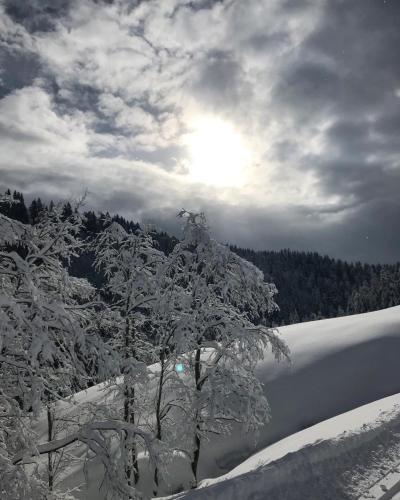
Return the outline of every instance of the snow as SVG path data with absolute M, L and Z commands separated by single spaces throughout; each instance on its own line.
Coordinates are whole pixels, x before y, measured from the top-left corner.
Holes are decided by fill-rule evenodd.
M 290 499 L 311 498 L 341 498 L 378 499 L 400 480 L 399 466 L 400 436 L 400 394 L 396 394 L 327 420 L 290 436 L 258 452 L 228 473 L 215 479 L 203 480 L 198 489 L 185 494 L 180 494 L 173 497 L 189 499 L 264 498 L 260 496 L 269 494 L 268 498 Z M 376 450 L 381 450 L 381 460 L 377 471 Z M 371 460 L 374 451 L 375 461 Z M 379 477 L 376 481 L 374 474 Z
M 357 478 L 358 471 L 370 468 L 369 461 L 383 445 L 377 439 L 381 436 L 400 455 L 395 438 L 386 436 L 387 427 L 400 430 L 400 421 L 397 416 L 400 400 L 400 364 L 398 360 L 400 349 L 400 306 L 376 312 L 287 326 L 279 329 L 282 337 L 290 347 L 292 363 L 277 363 L 271 354 L 266 352 L 265 359 L 258 364 L 257 374 L 264 383 L 271 410 L 271 421 L 261 430 L 258 441 L 236 429 L 231 436 L 212 440 L 203 446 L 198 470 L 200 478 L 220 478 L 203 481 L 201 489 L 189 493 L 188 498 L 263 498 L 265 488 L 279 488 L 290 478 L 295 478 L 297 482 L 293 492 L 304 492 L 298 484 L 310 477 L 310 466 L 324 476 L 312 484 L 326 488 L 324 478 L 333 480 L 325 495 L 307 498 L 354 498 L 350 496 L 328 496 L 336 494 L 340 495 L 332 470 L 343 476 L 343 484 L 352 484 L 347 472 L 358 465 L 352 475 Z M 62 402 L 63 413 L 79 413 L 81 404 L 103 400 L 105 394 L 100 385 L 76 395 L 76 407 Z M 189 477 L 189 466 L 183 458 L 178 458 L 171 470 L 171 491 L 176 491 L 181 485 L 185 485 Z M 101 472 L 94 465 L 91 469 L 93 479 L 89 490 L 84 492 L 80 498 L 101 500 L 97 486 L 101 481 Z M 73 470 L 64 485 L 74 486 L 79 479 Z M 38 431 L 45 436 L 45 423 L 40 421 Z M 361 472 L 357 484 L 363 485 L 364 477 Z M 286 498 L 272 494 L 271 498 Z M 381 472 L 376 472 L 374 477 L 380 477 Z M 356 491 L 358 485 L 350 487 Z M 300 496 L 288 498 L 306 498 Z
M 261 449 L 278 440 L 314 424 L 363 405 L 393 394 L 400 392 L 400 364 L 398 360 L 400 349 L 400 306 L 388 309 L 365 314 L 299 324 L 280 328 L 281 335 L 288 344 L 291 352 L 292 366 L 283 363 L 277 364 L 269 353 L 258 366 L 258 375 L 266 385 L 265 389 L 271 409 L 271 420 L 261 431 L 256 449 Z M 253 453 L 254 449 L 248 435 L 237 432 L 228 440 L 212 440 L 202 458 L 201 477 L 213 477 L 227 472 Z
M 289 453 L 293 453 L 308 445 L 325 440 L 332 440 L 337 438 L 344 433 L 352 433 L 361 432 L 364 426 L 376 426 L 380 419 L 386 420 L 389 415 L 400 413 L 400 394 L 385 398 L 324 421 L 309 428 L 294 434 L 278 442 L 255 454 L 244 462 L 225 475 L 213 480 L 204 480 L 203 485 L 215 484 L 223 480 L 238 476 L 253 470 L 257 467 L 265 465 L 281 458 Z

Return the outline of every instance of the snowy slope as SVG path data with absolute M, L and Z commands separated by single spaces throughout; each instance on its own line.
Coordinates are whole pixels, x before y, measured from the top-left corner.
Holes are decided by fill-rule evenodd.
M 217 477 L 230 471 L 257 451 L 265 448 L 270 444 L 317 423 L 389 395 L 400 393 L 400 306 L 365 314 L 293 325 L 280 328 L 280 333 L 290 347 L 292 362 L 291 367 L 285 363 L 277 364 L 269 353 L 258 366 L 258 375 L 265 383 L 265 390 L 270 403 L 272 420 L 261 431 L 257 445 L 252 437 L 244 434 L 238 428 L 231 436 L 205 444 L 200 459 L 200 478 Z M 73 407 L 63 403 L 64 414 L 80 413 L 80 404 L 105 398 L 104 393 L 98 386 L 77 395 L 78 405 Z M 185 484 L 190 475 L 188 465 L 182 460 L 176 463 L 172 470 L 171 491 Z M 80 498 L 103 498 L 95 491 L 101 479 L 92 481 L 91 493 L 85 491 Z M 65 484 L 71 486 L 84 478 L 75 472 L 67 480 Z M 45 423 L 39 422 L 39 434 L 45 436 Z M 101 478 L 101 471 L 93 467 L 94 478 Z
M 258 374 L 266 385 L 266 392 L 271 408 L 271 421 L 262 429 L 257 448 L 262 449 L 267 445 L 316 423 L 392 394 L 400 393 L 400 306 L 388 309 L 365 314 L 293 325 L 280 328 L 281 333 L 291 349 L 292 366 L 276 363 L 268 353 L 258 367 Z M 229 471 L 244 459 L 251 455 L 254 449 L 248 436 L 237 432 L 228 440 L 218 441 L 213 438 L 202 458 L 201 471 L 202 477 L 211 477 Z
M 226 474 L 216 479 L 204 480 L 197 490 L 175 496 L 172 498 L 199 499 L 259 499 L 264 498 L 284 500 L 316 499 L 379 499 L 400 481 L 400 393 L 369 404 L 325 421 L 288 437 L 260 451 Z

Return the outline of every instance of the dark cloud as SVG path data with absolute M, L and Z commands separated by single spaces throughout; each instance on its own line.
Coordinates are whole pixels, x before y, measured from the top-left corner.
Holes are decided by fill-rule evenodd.
M 358 200 L 359 204 L 368 204 L 377 199 L 385 199 L 389 200 L 398 198 L 398 189 L 400 185 L 400 169 L 389 169 L 378 163 L 373 163 L 345 161 L 333 161 L 328 161 L 318 166 L 319 181 L 326 193 L 334 194 L 352 195 Z
M 61 199 L 68 198 L 73 191 L 77 195 L 83 194 L 84 188 L 77 189 L 75 176 L 66 172 L 55 171 L 47 169 L 40 171 L 36 169 L 22 169 L 16 168 L 11 171 L 4 169 L 0 169 L 0 177 L 2 186 L 16 188 L 23 192 L 27 200 L 40 196 L 47 200 L 60 198 Z
M 218 4 L 224 3 L 224 0 L 191 0 L 193 1 L 186 2 L 184 3 L 185 7 L 188 7 L 194 10 L 209 9 Z
M 274 49 L 283 45 L 287 45 L 289 41 L 288 34 L 283 31 L 282 32 L 266 33 L 257 33 L 250 35 L 246 42 L 247 45 L 257 52 L 262 53 L 269 50 Z
M 359 143 L 365 142 L 367 137 L 369 133 L 369 129 L 368 125 L 363 122 L 353 120 L 342 120 L 334 123 L 328 130 L 327 134 L 330 140 L 342 142 Z
M 293 113 L 293 111 L 300 110 L 302 119 L 306 116 L 310 117 L 310 113 L 319 113 L 328 109 L 339 98 L 340 90 L 340 79 L 336 72 L 325 65 L 312 62 L 306 62 L 296 63 L 288 67 L 281 76 L 276 85 L 274 98 L 279 102 L 281 106 L 287 109 L 289 113 Z
M 348 2 L 341 0 L 326 2 L 326 9 L 319 29 L 311 35 L 302 48 L 305 52 L 309 52 L 316 55 L 321 55 L 335 65 L 336 71 L 341 81 L 341 91 L 336 100 L 337 107 L 343 112 L 349 109 L 353 112 L 357 109 L 368 112 L 375 106 L 382 103 L 389 93 L 393 98 L 393 86 L 398 85 L 400 74 L 400 53 L 394 49 L 400 44 L 400 32 L 398 28 L 400 20 L 400 3 L 389 0 L 371 0 Z
M 315 251 L 338 258 L 345 258 L 353 261 L 388 262 L 394 262 L 399 260 L 400 235 L 398 218 L 399 204 L 380 200 L 359 209 L 349 210 L 344 221 L 319 223 L 319 215 L 309 214 L 309 207 L 292 207 L 288 210 L 272 210 L 268 213 L 248 207 L 244 210 L 238 207 L 223 208 L 214 206 L 210 212 L 210 223 L 214 232 L 225 242 L 234 242 L 240 246 L 261 249 L 273 249 L 278 250 L 284 248 L 306 251 Z
M 5 11 L 12 19 L 18 23 L 22 24 L 25 28 L 31 32 L 44 31 L 49 31 L 54 28 L 54 24 L 57 19 L 66 15 L 67 14 L 72 3 L 72 0 L 5 0 Z
M 320 139 L 324 146 L 317 155 L 304 156 L 288 141 L 282 141 L 276 151 L 276 157 L 281 161 L 295 158 L 312 171 L 322 192 L 329 196 L 339 196 L 342 200 L 338 205 L 351 207 L 337 223 L 325 225 L 338 241 L 331 247 L 331 253 L 351 258 L 399 260 L 400 204 L 400 165 L 398 161 L 400 153 L 400 95 L 400 55 L 394 48 L 400 44 L 400 6 L 399 2 L 381 1 L 350 2 L 335 0 L 326 3 L 318 28 L 299 46 L 275 84 L 275 106 L 290 116 L 294 130 L 302 131 L 313 128 L 320 131 Z M 318 245 L 322 248 L 323 244 L 320 239 Z
M 54 96 L 54 101 L 58 109 L 62 112 L 72 108 L 73 109 L 77 109 L 81 111 L 93 111 L 98 109 L 98 99 L 101 92 L 91 85 L 84 85 L 76 83 L 71 85 L 66 89 L 61 89 L 53 79 L 48 87 L 48 91 Z
M 381 116 L 375 121 L 374 126 L 374 131 L 384 137 L 389 138 L 395 137 L 398 145 L 400 134 L 400 111 L 395 112 L 391 111 L 386 114 Z
M 0 54 L 0 99 L 16 89 L 31 85 L 35 79 L 40 75 L 41 67 L 38 57 L 31 53 L 17 52 L 4 49 Z
M 204 57 L 198 65 L 197 77 L 192 87 L 195 96 L 201 99 L 208 107 L 220 110 L 229 110 L 236 105 L 245 94 L 248 100 L 251 88 L 246 80 L 246 76 L 241 66 L 232 53 L 220 51 L 209 51 Z
M 297 11 L 306 7 L 311 7 L 316 3 L 312 0 L 282 0 L 281 5 L 283 10 L 285 10 L 289 12 Z

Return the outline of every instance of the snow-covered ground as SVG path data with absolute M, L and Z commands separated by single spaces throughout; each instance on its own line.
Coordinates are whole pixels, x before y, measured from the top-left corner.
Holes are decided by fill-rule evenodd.
M 177 495 L 172 498 L 199 499 L 259 499 L 263 498 L 284 500 L 317 499 L 379 499 L 400 481 L 400 394 L 396 394 L 327 420 L 290 436 L 274 444 L 255 454 L 228 473 L 215 479 L 209 479 L 202 481 L 198 489 L 187 493 Z
M 271 408 L 271 420 L 261 431 L 257 446 L 258 450 L 285 437 L 317 423 L 363 405 L 400 392 L 400 306 L 389 309 L 365 314 L 299 324 L 279 328 L 291 351 L 292 365 L 277 364 L 268 352 L 258 367 L 258 375 L 265 383 L 265 389 Z M 212 440 L 203 454 L 200 471 L 202 477 L 215 477 L 227 472 L 252 454 L 254 449 L 250 438 L 237 431 L 230 439 Z
M 306 498 L 311 499 L 336 498 L 356 498 L 362 494 L 362 487 L 369 488 L 370 484 L 365 479 L 365 470 L 372 470 L 367 479 L 379 479 L 380 470 L 393 465 L 391 460 L 385 462 L 384 458 L 392 453 L 400 458 L 395 435 L 400 429 L 398 414 L 399 396 L 382 399 L 400 392 L 400 307 L 359 315 L 299 324 L 280 328 L 281 334 L 290 347 L 292 364 L 277 363 L 268 352 L 258 367 L 258 375 L 265 383 L 265 389 L 271 408 L 271 421 L 261 430 L 257 443 L 253 437 L 246 435 L 238 429 L 230 436 L 204 444 L 200 458 L 199 470 L 201 478 L 219 478 L 217 483 L 207 479 L 198 491 L 191 492 L 187 498 L 265 498 L 266 488 L 271 488 L 269 498 L 305 498 L 302 483 L 313 489 Z M 171 476 L 171 491 L 175 491 L 189 479 L 189 466 L 182 460 L 177 460 Z M 97 491 L 102 472 L 93 468 L 91 490 L 82 492 L 80 498 L 103 498 Z M 79 404 L 102 399 L 105 393 L 98 387 L 94 387 L 76 397 Z M 83 478 L 71 470 L 71 474 L 64 484 L 72 486 Z M 292 494 L 303 490 L 303 495 L 285 497 L 285 485 L 291 480 Z M 73 409 L 64 404 L 64 414 L 79 412 L 79 405 Z M 45 427 L 39 424 L 39 432 L 45 434 Z M 382 494 L 383 490 L 378 481 L 377 487 Z

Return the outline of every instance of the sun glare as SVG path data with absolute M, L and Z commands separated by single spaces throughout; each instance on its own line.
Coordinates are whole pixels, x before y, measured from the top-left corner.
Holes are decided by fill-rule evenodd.
M 201 118 L 194 121 L 192 131 L 185 136 L 185 143 L 188 148 L 190 157 L 187 164 L 190 178 L 194 181 L 217 186 L 225 187 L 242 185 L 245 179 L 246 167 L 249 163 L 251 157 L 250 152 L 243 139 L 230 123 L 224 121 L 216 118 Z

